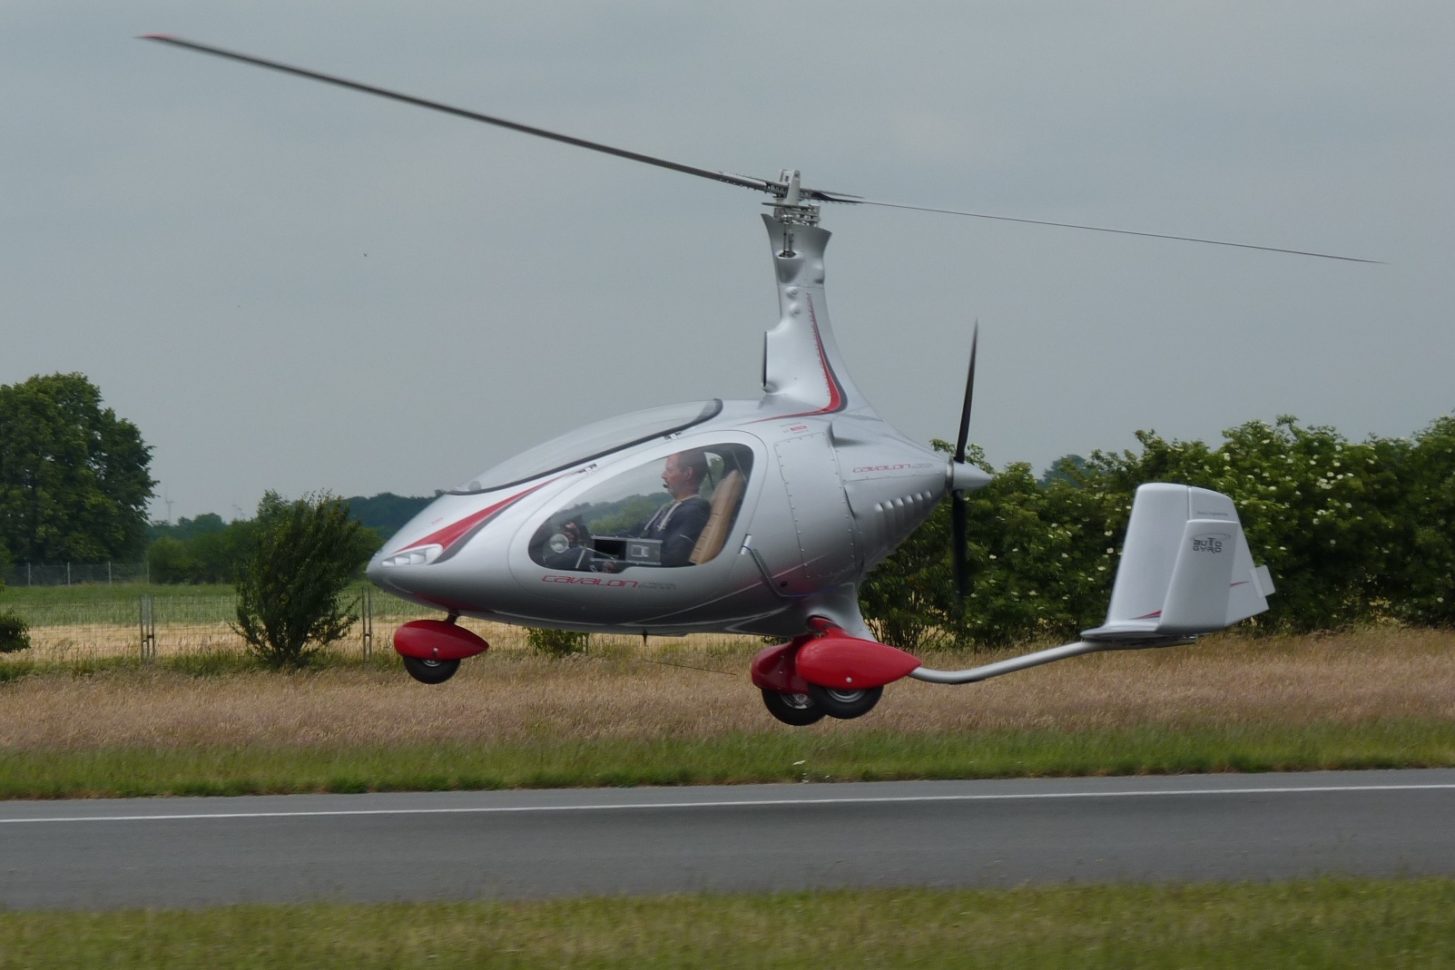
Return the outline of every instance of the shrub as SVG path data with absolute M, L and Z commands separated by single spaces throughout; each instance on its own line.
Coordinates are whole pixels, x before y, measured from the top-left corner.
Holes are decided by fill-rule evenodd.
M 28 649 L 30 645 L 28 626 L 19 616 L 8 612 L 0 612 L 0 653 L 10 653 Z
M 1152 431 L 1137 432 L 1141 452 L 1093 452 L 1088 459 L 1068 455 L 1037 482 L 1026 465 L 1004 467 L 987 487 L 969 495 L 968 546 L 974 578 L 968 600 L 958 605 L 949 568 L 949 518 L 944 505 L 861 585 L 861 608 L 878 637 L 907 649 L 949 633 L 960 643 L 997 647 L 1018 641 L 1073 637 L 1104 614 L 1136 486 L 1151 481 L 1178 482 L 1223 491 L 1237 506 L 1255 561 L 1269 565 L 1277 590 L 1268 610 L 1249 625 L 1262 632 L 1298 632 L 1333 629 L 1393 618 L 1416 624 L 1455 626 L 1455 417 L 1442 418 L 1411 439 L 1377 438 L 1351 443 L 1331 428 L 1303 425 L 1284 415 L 1271 425 L 1256 420 L 1225 431 L 1220 446 L 1164 439 Z
M 536 628 L 529 628 L 526 635 L 527 642 L 537 651 L 548 656 L 559 658 L 586 652 L 589 640 L 590 633 Z
M 312 495 L 290 503 L 269 491 L 259 505 L 252 550 L 243 562 L 236 586 L 238 596 L 236 632 L 243 637 L 252 653 L 271 668 L 308 666 L 327 645 L 344 637 L 357 617 L 342 604 L 342 595 L 368 558 L 374 544 L 372 534 L 350 518 L 346 503 L 326 494 Z

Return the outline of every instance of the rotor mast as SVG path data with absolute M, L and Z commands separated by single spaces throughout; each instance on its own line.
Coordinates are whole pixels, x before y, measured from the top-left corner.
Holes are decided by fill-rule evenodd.
M 850 379 L 832 331 L 825 292 L 824 252 L 832 233 L 819 226 L 819 207 L 802 188 L 798 170 L 783 170 L 773 189 L 772 213 L 763 215 L 771 246 L 780 307 L 780 321 L 765 334 L 763 371 L 764 407 L 795 415 L 828 414 L 863 408 L 865 402 Z

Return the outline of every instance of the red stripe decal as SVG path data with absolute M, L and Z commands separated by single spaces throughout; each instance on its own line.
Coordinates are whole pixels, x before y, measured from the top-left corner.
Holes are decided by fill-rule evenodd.
M 829 401 L 825 406 L 819 409 L 782 415 L 776 415 L 753 422 L 793 419 L 797 417 L 812 416 L 833 413 L 843 409 L 845 402 L 843 390 L 827 359 L 826 352 L 823 345 L 812 299 L 806 298 L 813 333 L 829 395 Z
M 447 550 L 465 534 L 491 516 L 549 483 L 548 480 L 485 508 L 401 548 L 398 552 L 430 545 L 439 545 Z

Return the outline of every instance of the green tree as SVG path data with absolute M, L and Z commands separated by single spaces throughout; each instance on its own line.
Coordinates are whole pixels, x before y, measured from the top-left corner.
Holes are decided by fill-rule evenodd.
M 347 499 L 350 514 L 364 526 L 372 529 L 383 542 L 397 532 L 432 501 L 434 497 L 408 497 L 386 492 L 369 497 L 355 496 Z
M 154 540 L 147 549 L 147 557 L 148 575 L 152 583 L 170 584 L 191 582 L 197 571 L 196 560 L 192 555 L 187 542 L 169 535 L 164 535 Z
M 0 386 L 0 541 L 14 559 L 32 562 L 89 561 L 135 558 L 141 554 L 146 536 L 146 507 L 155 483 L 149 475 L 151 452 L 135 426 L 102 406 L 100 390 L 80 373 L 35 376 L 20 384 Z
M 1415 437 L 1407 456 L 1407 490 L 1400 519 L 1409 529 L 1403 548 L 1408 550 L 1389 571 L 1399 585 L 1389 596 L 1398 614 L 1413 622 L 1445 627 L 1455 626 L 1455 417 L 1448 416 L 1438 420 Z
M 994 647 L 1032 639 L 1068 638 L 1100 621 L 1108 600 L 1136 487 L 1150 481 L 1180 482 L 1221 491 L 1234 500 L 1256 562 L 1268 564 L 1279 592 L 1251 626 L 1264 631 L 1329 629 L 1393 617 L 1421 624 L 1455 625 L 1455 417 L 1441 419 L 1413 440 L 1376 438 L 1351 443 L 1329 427 L 1304 427 L 1286 415 L 1271 425 L 1257 420 L 1225 431 L 1220 446 L 1164 439 L 1153 431 L 1137 432 L 1141 450 L 1065 457 L 1037 481 L 1025 465 L 1014 464 L 1000 471 L 987 487 L 968 496 L 968 558 L 974 573 L 969 597 L 958 605 L 948 562 L 949 518 L 944 505 L 860 586 L 864 617 L 882 640 L 907 648 L 949 636 L 956 642 Z
M 255 523 L 251 520 L 239 520 L 226 524 L 215 513 L 206 513 L 193 520 L 182 518 L 175 526 L 154 523 L 151 528 L 153 539 L 147 551 L 149 573 L 155 583 L 235 583 L 252 546 Z
M 344 602 L 345 591 L 375 548 L 373 534 L 350 518 L 345 501 L 321 492 L 289 503 L 270 491 L 259 503 L 251 552 L 244 560 L 237 582 L 237 621 L 232 628 L 244 638 L 250 650 L 266 665 L 273 668 L 306 667 L 327 645 L 344 637 L 357 617 Z
M 193 518 L 182 517 L 175 523 L 153 521 L 148 528 L 148 540 L 153 541 L 165 537 L 186 541 L 205 535 L 223 531 L 228 527 L 219 514 L 208 512 Z
M 1143 453 L 1093 454 L 1089 470 L 1105 479 L 1104 487 L 1129 494 L 1137 485 L 1149 481 L 1180 482 L 1221 491 L 1233 499 L 1256 561 L 1268 564 L 1278 591 L 1268 613 L 1253 622 L 1264 629 L 1302 631 L 1336 628 L 1386 615 L 1391 594 L 1389 565 L 1400 557 L 1400 506 L 1405 489 L 1407 441 L 1372 438 L 1362 443 L 1350 443 L 1330 427 L 1303 427 L 1291 416 L 1280 416 L 1273 426 L 1257 420 L 1223 432 L 1225 441 L 1216 450 L 1201 442 L 1167 441 L 1151 431 L 1137 432 Z
M 0 653 L 7 653 L 27 649 L 30 645 L 28 630 L 28 626 L 22 618 L 11 612 L 0 610 Z M 4 593 L 5 585 L 3 579 L 0 579 L 0 593 Z

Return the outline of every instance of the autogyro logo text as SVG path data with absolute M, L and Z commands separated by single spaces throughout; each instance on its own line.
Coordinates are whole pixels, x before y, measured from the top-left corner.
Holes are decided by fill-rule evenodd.
M 1203 552 L 1217 554 L 1223 551 L 1223 538 L 1215 535 L 1209 535 L 1201 537 L 1192 537 L 1192 552 L 1197 553 Z
M 624 589 L 671 590 L 676 588 L 676 583 L 645 582 L 629 579 L 605 577 L 593 575 L 577 576 L 554 574 L 547 574 L 542 577 L 542 582 L 550 584 L 559 584 L 573 586 L 612 589 Z

